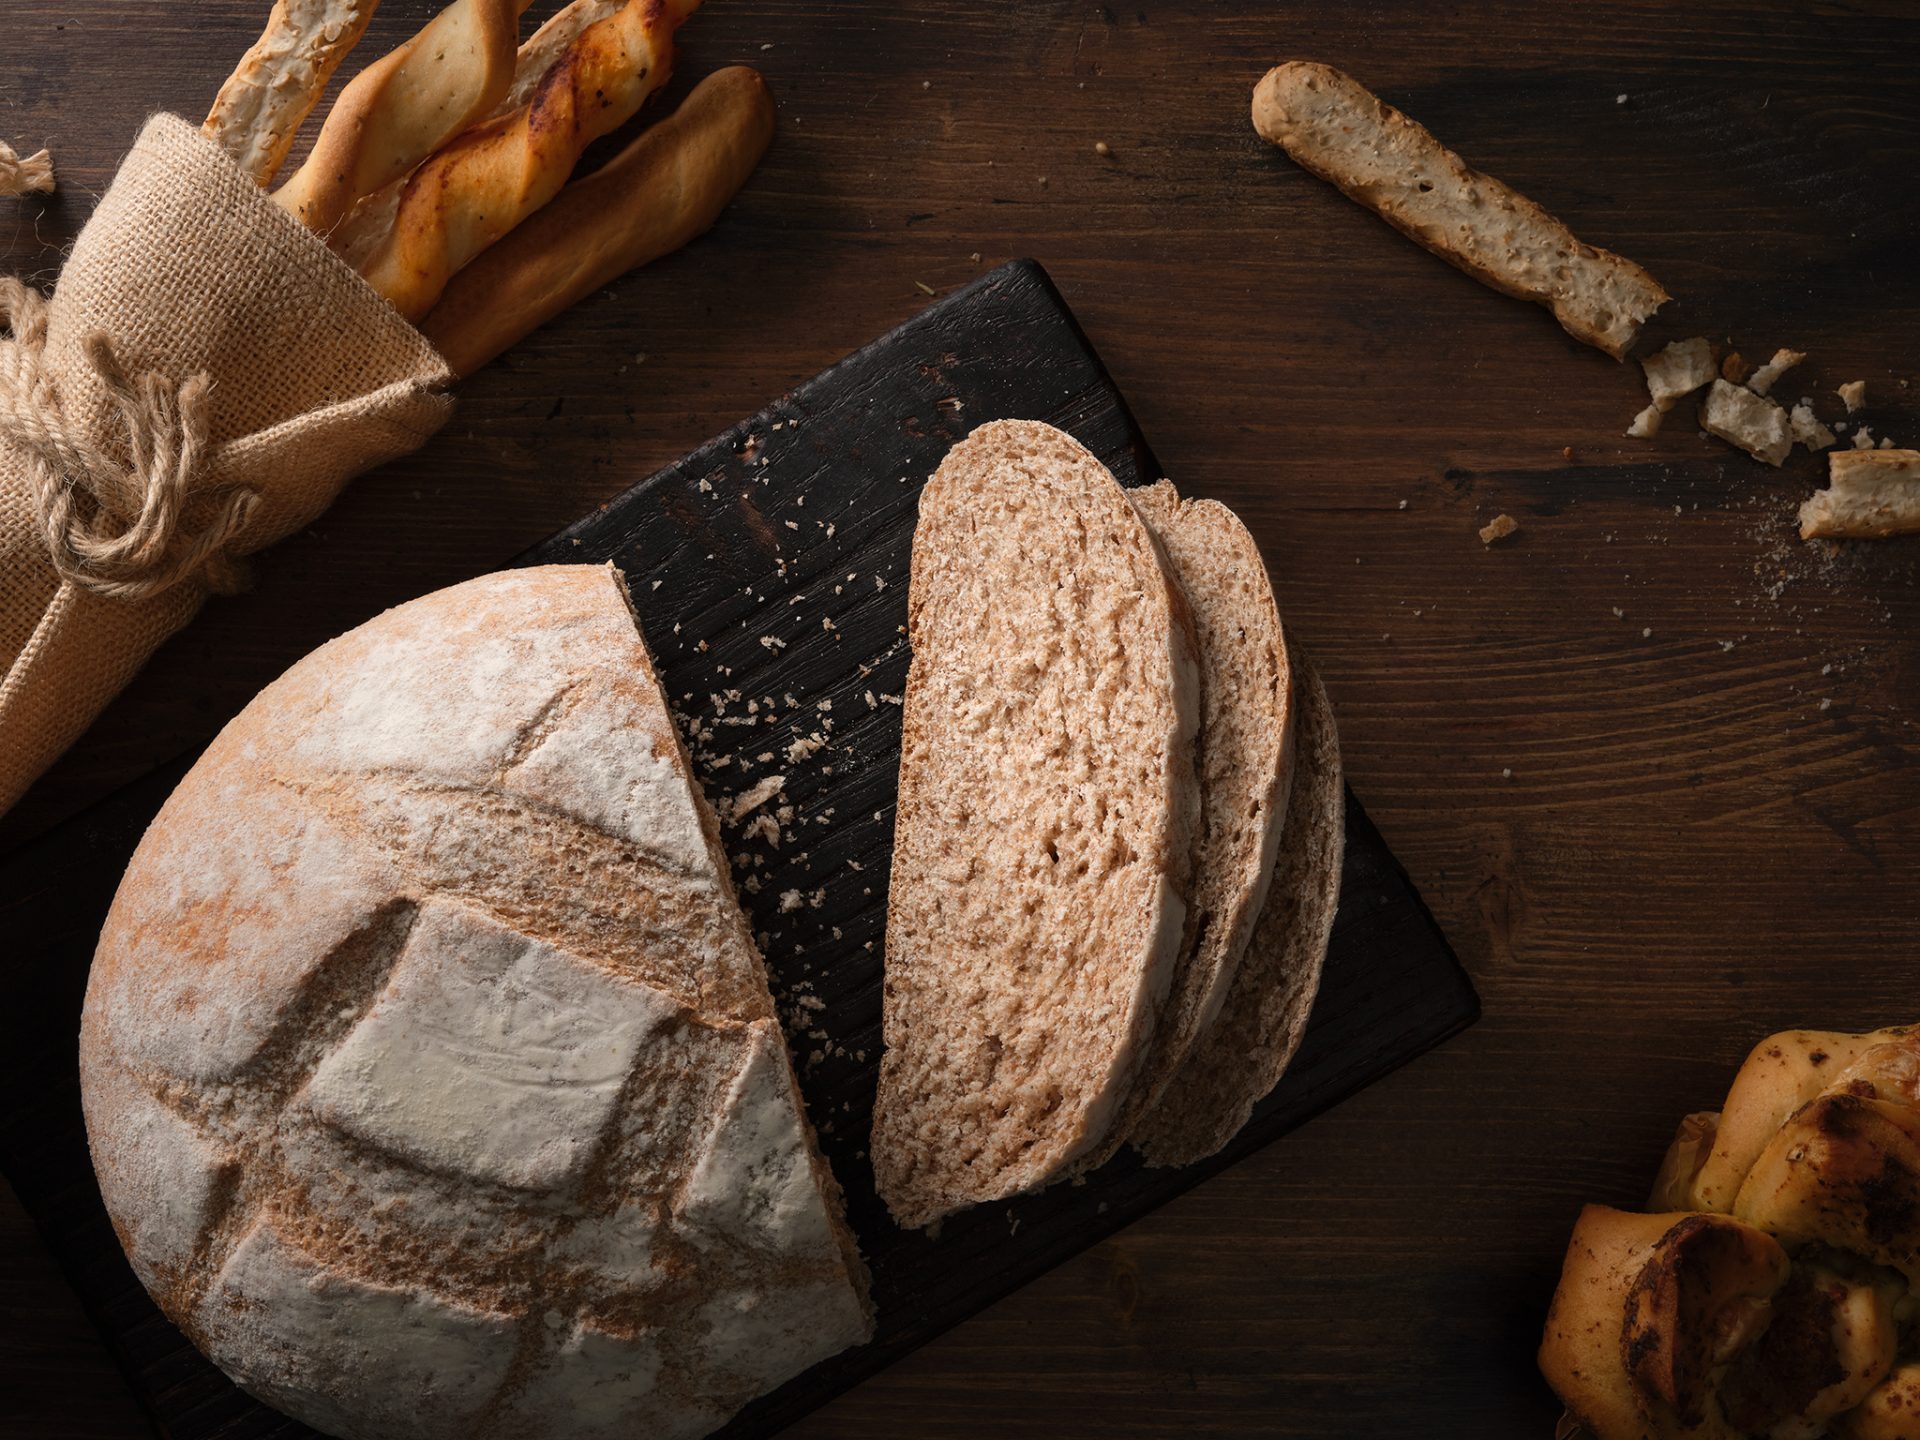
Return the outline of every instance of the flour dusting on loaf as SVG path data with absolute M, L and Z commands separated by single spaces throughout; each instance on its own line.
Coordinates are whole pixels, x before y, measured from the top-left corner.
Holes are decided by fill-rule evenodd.
M 914 655 L 907 685 L 886 947 L 885 1040 L 871 1145 L 879 1191 L 900 1224 L 919 1227 L 954 1209 L 1039 1187 L 1103 1141 L 1148 1052 L 1182 952 L 1198 798 L 1191 753 L 1198 716 L 1197 644 L 1187 611 L 1149 531 L 1110 474 L 1071 437 L 1037 422 L 993 422 L 954 448 L 923 491 L 913 547 L 908 626 Z
M 223 733 L 167 802 L 124 878 L 95 958 L 82 1029 L 82 1096 L 102 1194 L 136 1272 L 175 1322 L 245 1387 L 305 1422 L 342 1437 L 699 1436 L 788 1376 L 870 1334 L 864 1271 L 803 1110 L 752 937 L 733 898 L 714 820 L 698 791 L 616 573 L 596 567 L 553 567 L 487 577 L 399 608 L 318 650 L 267 689 Z

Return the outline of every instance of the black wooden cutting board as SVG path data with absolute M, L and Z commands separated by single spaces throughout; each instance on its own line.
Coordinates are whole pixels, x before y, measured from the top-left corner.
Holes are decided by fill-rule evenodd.
M 720 802 L 782 775 L 778 796 L 728 823 L 728 847 L 765 954 L 808 1104 L 872 1270 L 879 1333 L 872 1344 L 829 1360 L 743 1412 L 726 1435 L 764 1435 L 1471 1023 L 1479 1011 L 1472 987 L 1401 869 L 1351 795 L 1340 906 L 1320 995 L 1299 1058 L 1238 1139 L 1216 1158 L 1183 1171 L 1149 1171 L 1127 1151 L 1086 1182 L 950 1218 L 935 1237 L 898 1231 L 874 1194 L 864 1150 L 879 1048 L 881 951 L 900 723 L 908 553 L 920 486 L 953 441 L 992 418 L 1043 419 L 1073 433 L 1130 485 L 1161 474 L 1121 398 L 1043 270 L 1028 261 L 997 269 L 521 557 L 517 564 L 612 561 L 623 571 L 710 796 Z M 185 760 L 119 794 L 0 865 L 0 927 L 14 1011 L 0 1020 L 0 1163 L 164 1434 L 177 1440 L 227 1440 L 308 1433 L 238 1391 L 191 1348 L 147 1299 L 122 1258 L 93 1183 L 79 1113 L 74 1042 L 88 959 L 120 873 L 146 824 L 190 762 Z M 780 838 L 745 831 L 763 814 L 775 815 Z

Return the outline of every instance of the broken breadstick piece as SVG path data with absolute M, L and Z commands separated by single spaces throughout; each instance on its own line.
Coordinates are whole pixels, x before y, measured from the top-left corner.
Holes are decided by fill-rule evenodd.
M 763 78 L 749 67 L 730 67 L 704 79 L 672 115 L 649 128 L 621 154 L 593 174 L 575 182 L 456 276 L 420 327 L 457 374 L 464 377 L 586 295 L 629 270 L 679 248 L 709 228 L 752 171 L 772 138 L 775 111 Z
M 1643 361 L 1649 392 L 1655 406 L 1663 412 L 1671 409 L 1678 400 L 1706 385 L 1716 377 L 1711 344 L 1704 336 L 1686 340 L 1673 342 Z
M 32 193 L 50 193 L 56 188 L 50 152 L 44 148 L 23 158 L 10 146 L 0 141 L 0 196 L 16 196 Z
M 1625 433 L 1632 438 L 1651 438 L 1658 433 L 1666 412 L 1656 403 L 1651 403 L 1636 415 Z
M 1623 359 L 1646 319 L 1671 297 L 1648 272 L 1623 257 L 1582 243 L 1559 220 L 1511 187 L 1468 166 L 1420 124 L 1384 103 L 1343 72 L 1322 64 L 1294 60 L 1270 70 L 1253 91 L 1252 117 L 1255 130 L 1302 165 L 1436 254 L 1498 291 L 1547 306 L 1570 335 Z
M 1787 413 L 1775 403 L 1722 379 L 1715 379 L 1700 407 L 1699 422 L 1704 430 L 1746 451 L 1755 458 L 1776 467 L 1783 463 L 1791 448 L 1792 436 Z
M 518 16 L 532 0 L 455 0 L 410 39 L 354 77 L 335 102 L 305 163 L 272 198 L 316 233 L 328 235 L 357 202 L 407 174 L 493 106 L 511 83 L 517 46 Z
M 1800 363 L 1806 358 L 1804 353 L 1783 348 L 1776 350 L 1771 360 L 1753 370 L 1746 382 L 1747 388 L 1757 395 L 1766 396 L 1774 382 L 1787 371 Z
M 222 87 L 201 127 L 255 183 L 265 187 L 276 177 L 301 126 L 326 89 L 333 74 L 364 33 L 378 0 L 276 0 L 263 31 Z
M 1808 400 L 1803 400 L 1793 406 L 1789 414 L 1789 424 L 1793 440 L 1811 451 L 1819 451 L 1833 446 L 1837 440 L 1835 434 L 1817 418 Z
M 1482 543 L 1489 546 L 1517 532 L 1520 528 L 1518 523 L 1510 514 L 1502 513 L 1478 531 Z
M 527 107 L 463 136 L 422 164 L 406 183 L 390 233 L 367 259 L 360 273 L 406 317 L 416 321 L 436 303 L 451 276 L 558 193 L 587 145 L 625 123 L 669 76 L 675 28 L 696 8 L 699 0 L 629 0 L 617 12 L 582 31 L 543 78 Z
M 1829 489 L 1816 493 L 1799 508 L 1801 538 L 1883 538 L 1897 534 L 1920 533 L 1920 451 L 1908 450 L 1838 451 L 1829 457 Z
M 1849 414 L 1855 413 L 1865 407 L 1867 384 L 1863 379 L 1843 384 L 1837 388 L 1837 393 L 1844 403 Z

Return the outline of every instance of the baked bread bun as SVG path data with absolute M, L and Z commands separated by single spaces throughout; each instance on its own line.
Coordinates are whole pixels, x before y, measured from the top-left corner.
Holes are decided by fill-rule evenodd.
M 1656 1185 L 1656 1206 L 1681 1199 L 1695 1209 L 1642 1216 L 1589 1206 L 1577 1225 L 1540 1349 L 1540 1366 L 1581 1431 L 1596 1440 L 1915 1436 L 1920 1433 L 1920 1365 L 1906 1333 L 1920 1262 L 1920 1032 L 1903 1026 L 1862 1035 L 1785 1031 L 1758 1045 L 1740 1070 L 1722 1113 L 1687 1116 Z
M 1228 1143 L 1244 1127 L 1256 1104 L 1274 1088 L 1299 1048 L 1318 988 L 1338 905 L 1344 853 L 1344 783 L 1336 721 L 1324 687 L 1303 652 L 1291 651 L 1294 731 L 1292 775 L 1271 881 L 1248 943 L 1214 1022 L 1197 1038 L 1177 1072 L 1133 1133 L 1132 1142 L 1151 1166 L 1184 1166 L 1209 1157 Z
M 1107 1139 L 1076 1164 L 1090 1170 L 1116 1153 L 1180 1071 L 1196 1040 L 1217 1018 L 1268 893 L 1292 769 L 1292 674 L 1272 588 L 1256 543 L 1233 511 L 1213 500 L 1182 500 L 1171 482 L 1165 480 L 1126 493 L 1160 543 L 1196 621 L 1201 663 L 1201 722 L 1195 745 L 1203 815 L 1195 844 L 1190 951 L 1175 967 L 1169 998 L 1139 1077 L 1121 1106 Z
M 1068 436 L 1042 423 L 992 422 L 952 449 L 922 493 L 912 553 L 908 632 L 914 653 L 907 683 L 885 958 L 884 1038 L 871 1148 L 879 1192 L 901 1226 L 920 1227 L 955 1209 L 1042 1186 L 1103 1142 L 1149 1051 L 1183 947 L 1192 847 L 1200 809 L 1192 762 L 1199 694 L 1194 626 L 1150 532 L 1106 468 Z
M 701 1436 L 779 1381 L 870 1334 L 864 1275 L 832 1175 L 815 1149 L 754 943 L 732 894 L 713 816 L 700 796 L 616 571 L 583 565 L 494 574 L 399 607 L 319 649 L 262 692 L 217 738 L 146 833 L 117 894 L 90 975 L 79 1055 L 86 1122 L 104 1200 L 136 1273 L 172 1320 L 246 1389 L 309 1425 L 354 1438 Z

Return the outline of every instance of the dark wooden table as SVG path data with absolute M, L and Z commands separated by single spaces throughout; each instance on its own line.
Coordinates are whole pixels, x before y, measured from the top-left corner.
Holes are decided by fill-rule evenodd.
M 774 83 L 782 131 L 762 171 L 713 235 L 589 303 L 468 383 L 456 421 L 420 455 L 361 480 L 314 529 L 272 552 L 251 595 L 214 603 L 0 828 L 4 850 L 204 737 L 300 653 L 388 605 L 493 566 L 617 490 L 997 261 L 1030 254 L 1048 265 L 1182 487 L 1233 503 L 1263 543 L 1288 621 L 1317 654 L 1339 710 L 1351 780 L 1477 978 L 1486 1016 L 1469 1034 L 1036 1284 L 800 1426 L 796 1435 L 1547 1435 L 1555 1412 L 1530 1359 L 1568 1228 L 1581 1201 L 1635 1202 L 1679 1114 L 1715 1104 L 1748 1045 L 1787 1024 L 1856 1027 L 1920 1019 L 1919 543 L 1816 549 L 1793 538 L 1792 510 L 1825 472 L 1801 454 L 1775 473 L 1700 437 L 1682 413 L 1652 445 L 1620 437 L 1644 399 L 1640 377 L 1422 254 L 1257 141 L 1246 122 L 1250 85 L 1281 57 L 1339 63 L 1598 242 L 1644 262 L 1678 297 L 1659 333 L 1727 338 L 1755 360 L 1785 343 L 1812 356 L 1780 389 L 1837 414 L 1836 383 L 1868 379 L 1874 433 L 1920 443 L 1920 272 L 1920 13 L 1912 3 L 1484 5 L 973 4 L 718 0 L 688 25 L 677 89 L 719 63 L 754 62 Z M 145 112 L 200 112 L 264 15 L 265 1 L 12 0 L 0 49 L 0 139 L 53 149 L 63 187 L 52 203 L 0 201 L 0 263 L 48 280 Z M 138 1434 L 116 1384 L 0 1194 L 0 1434 L 98 1436 Z M 423 0 L 389 0 L 366 46 L 391 44 L 429 12 Z M 1489 550 L 1474 531 L 1504 510 L 1523 530 Z

